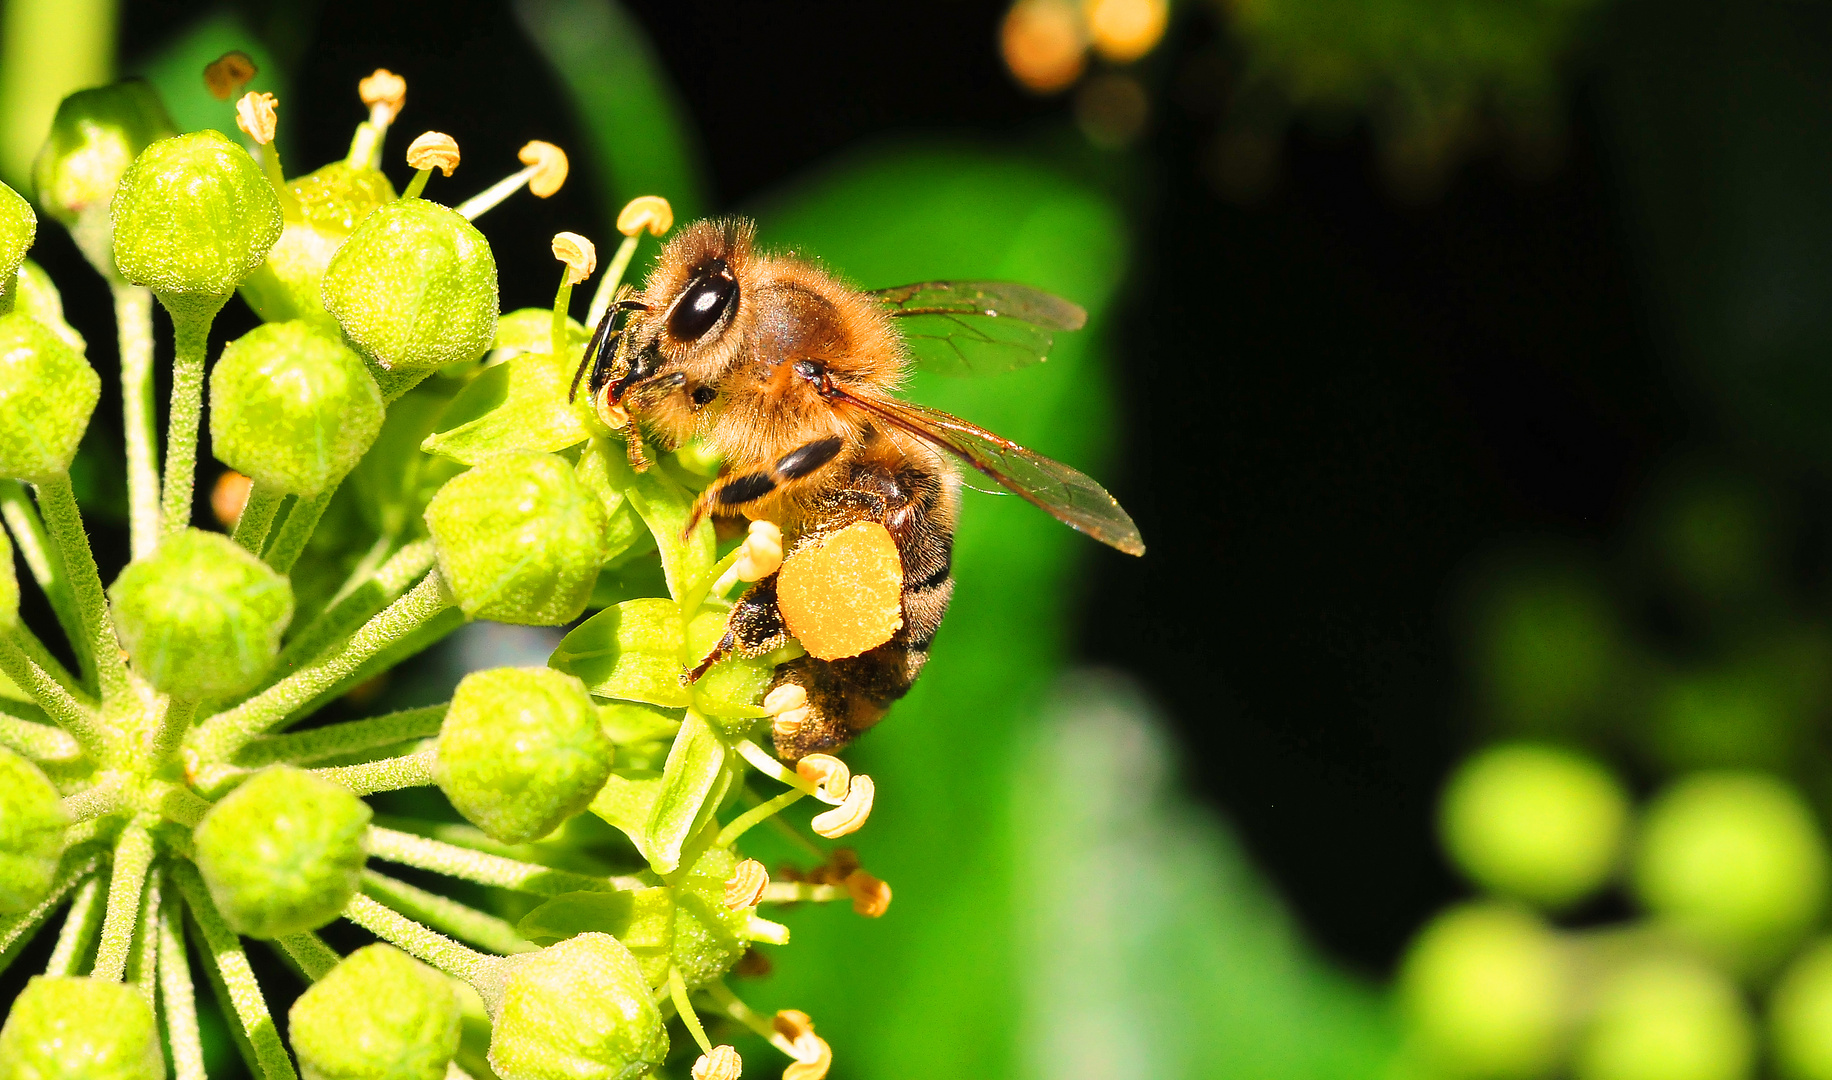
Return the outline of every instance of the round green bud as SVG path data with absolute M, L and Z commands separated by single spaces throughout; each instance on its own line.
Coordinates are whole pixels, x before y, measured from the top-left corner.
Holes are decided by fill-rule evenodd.
M 1544 1076 L 1555 1066 L 1564 1042 L 1568 972 L 1561 945 L 1554 933 L 1527 911 L 1499 905 L 1471 905 L 1449 909 L 1430 922 L 1413 942 L 1400 970 L 1399 992 L 1414 1047 L 1438 1074 L 1507 1080 Z
M 454 210 L 420 199 L 401 199 L 374 211 L 357 226 L 324 271 L 321 296 L 324 308 L 334 316 L 352 341 L 382 368 L 397 372 L 426 371 L 452 363 L 476 360 L 489 349 L 494 339 L 499 308 L 494 257 L 484 236 Z
M 459 1000 L 450 979 L 389 944 L 375 943 L 353 952 L 303 993 L 290 1008 L 290 1041 L 305 1080 L 441 1080 L 459 1044 L 462 1018 Z
M 67 226 L 89 262 L 105 276 L 116 277 L 112 245 L 111 204 L 121 177 L 136 157 L 153 142 L 176 134 L 176 129 L 156 91 L 149 82 L 137 78 L 72 93 L 59 104 L 48 138 L 34 162 L 32 178 L 36 199 L 49 216 Z
M 34 976 L 15 1000 L 0 1033 L 0 1080 L 164 1080 L 165 1070 L 155 1017 L 145 997 L 132 985 L 84 977 Z
M 1579 754 L 1544 746 L 1513 744 L 1491 748 L 1465 762 L 1452 777 L 1440 806 L 1439 825 L 1445 847 L 1460 868 L 1476 883 L 1494 892 L 1557 908 L 1584 898 L 1605 883 L 1616 864 L 1629 814 L 1629 799 L 1617 780 L 1602 766 Z
M 0 476 L 37 482 L 60 476 L 69 468 L 99 397 L 100 378 L 83 356 L 27 312 L 18 310 L 0 317 Z
M 1759 969 L 1778 958 L 1812 926 L 1825 906 L 1828 874 L 1827 851 L 1810 809 L 1792 788 L 1766 773 L 1697 773 L 1673 784 L 1649 806 L 1634 857 L 1633 884 L 1642 901 L 1656 916 L 1742 970 Z
M 34 763 L 4 747 L 0 747 L 0 915 L 22 912 L 35 906 L 49 891 L 64 847 L 64 831 L 69 822 L 57 790 Z M 8 564 L 11 560 L 10 548 L 5 554 Z
M 344 162 L 336 162 L 287 183 L 295 205 L 287 207 L 286 227 L 262 266 L 241 283 L 240 292 L 251 308 L 266 321 L 328 317 L 320 297 L 324 271 L 357 224 L 372 211 L 397 199 L 391 183 L 379 170 L 351 166 Z
M 324 492 L 352 469 L 379 434 L 386 413 L 381 394 L 365 363 L 331 331 L 303 321 L 266 323 L 226 346 L 212 373 L 210 384 L 210 436 L 215 457 L 258 482 L 289 493 L 310 496 Z
M 669 1049 L 666 1031 L 634 955 L 613 937 L 604 933 L 584 933 L 520 959 L 505 988 L 502 1003 L 493 1023 L 488 1062 L 504 1080 L 629 1080 L 660 1064 Z
M 50 277 L 39 265 L 28 258 L 20 267 L 17 280 L 16 309 L 27 314 L 44 326 L 77 353 L 86 353 L 86 341 L 65 319 L 61 295 Z
M 743 956 L 749 945 L 744 934 L 752 912 L 748 908 L 732 909 L 724 903 L 725 883 L 732 878 L 738 858 L 729 848 L 713 846 L 702 853 L 689 872 L 674 884 L 677 905 L 671 958 L 689 989 L 697 989 L 725 975 Z
M 601 726 L 589 694 L 580 679 L 548 668 L 501 668 L 468 674 L 458 685 L 439 734 L 437 782 L 456 809 L 492 838 L 509 844 L 540 839 L 586 808 L 609 776 L 614 749 Z
M 1753 1026 L 1736 986 L 1717 970 L 1676 955 L 1644 957 L 1611 974 L 1597 990 L 1594 1012 L 1575 1049 L 1572 1074 L 1578 1080 L 1742 1080 L 1751 1075 L 1753 1063 Z
M 336 918 L 357 891 L 366 855 L 365 834 L 373 813 L 366 803 L 346 789 L 300 769 L 279 764 L 258 772 L 211 808 L 195 830 L 196 862 L 221 913 L 237 932 L 256 938 L 272 939 L 317 928 Z
M 8 289 L 16 288 L 13 281 L 35 239 L 37 218 L 29 202 L 8 186 L 0 182 L 0 282 Z
M 153 551 L 127 565 L 109 590 L 115 625 L 136 669 L 158 689 L 186 700 L 230 696 L 251 689 L 269 669 L 278 651 L 280 637 L 294 613 L 290 582 L 228 536 L 194 529 L 166 536 Z
M 112 206 L 114 260 L 127 281 L 150 287 L 169 306 L 175 302 L 213 313 L 264 260 L 283 229 L 279 199 L 258 164 L 238 145 L 213 129 L 163 139 L 147 147 L 122 175 Z
M 467 616 L 516 624 L 557 625 L 574 619 L 583 611 L 604 558 L 605 512 L 599 499 L 578 480 L 569 462 L 550 454 L 521 452 L 504 454 L 448 481 L 429 503 L 425 515 L 441 570 Z
M 1770 1002 L 1769 1019 L 1775 1058 L 1780 1074 L 1790 1080 L 1832 1080 L 1832 939 L 1821 939 L 1792 964 L 1776 985 Z

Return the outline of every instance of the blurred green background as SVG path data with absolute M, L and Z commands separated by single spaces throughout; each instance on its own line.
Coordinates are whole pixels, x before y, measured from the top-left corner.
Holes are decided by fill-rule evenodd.
M 1041 367 L 990 381 L 917 378 L 909 393 L 1101 477 L 1136 514 L 1152 550 L 1134 565 L 1013 500 L 967 493 L 955 562 L 959 591 L 922 683 L 851 755 L 882 793 L 860 857 L 896 889 L 890 914 L 868 922 L 839 907 L 795 910 L 773 973 L 739 987 L 754 1006 L 804 1008 L 836 1050 L 835 1077 L 1581 1078 L 1588 1080 L 1832 1079 L 1832 945 L 1825 944 L 1832 681 L 1828 406 L 1832 404 L 1832 8 L 1814 0 L 1353 0 L 943 0 L 907 5 L 480 0 L 468 4 L 7 0 L 0 32 L 0 175 L 17 187 L 62 95 L 122 73 L 153 79 L 182 128 L 232 127 L 232 112 L 202 90 L 202 64 L 239 47 L 280 100 L 282 155 L 295 172 L 340 155 L 360 112 L 353 84 L 378 65 L 407 76 L 403 135 L 434 127 L 459 139 L 473 187 L 510 170 L 516 146 L 545 137 L 573 152 L 575 179 L 550 202 L 514 201 L 486 218 L 508 309 L 545 303 L 554 230 L 602 237 L 630 195 L 663 193 L 681 214 L 754 214 L 765 242 L 816 257 L 863 286 L 956 276 L 1023 280 L 1083 303 L 1091 320 Z M 467 669 L 546 656 L 547 637 L 473 626 L 383 692 L 430 701 Z M 98 357 L 108 349 L 106 294 L 58 229 L 37 250 Z M 79 472 L 86 510 L 107 522 L 119 481 Z M 109 461 L 120 434 L 97 422 L 89 460 Z M 104 578 L 126 559 L 122 538 L 98 537 Z M 232 304 L 216 334 L 233 338 L 252 320 Z

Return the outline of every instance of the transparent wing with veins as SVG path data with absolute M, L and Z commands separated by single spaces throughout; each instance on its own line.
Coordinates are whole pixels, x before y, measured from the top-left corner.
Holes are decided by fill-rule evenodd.
M 1081 329 L 1087 319 L 1084 309 L 1066 300 L 1023 284 L 985 281 L 930 281 L 871 291 L 895 319 L 917 367 L 944 375 L 969 376 L 1000 374 L 1045 361 L 1056 332 Z

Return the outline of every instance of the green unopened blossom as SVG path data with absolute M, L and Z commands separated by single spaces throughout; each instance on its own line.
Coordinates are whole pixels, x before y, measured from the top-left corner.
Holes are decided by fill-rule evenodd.
M 0 915 L 26 911 L 41 900 L 50 887 L 64 846 L 64 829 L 69 822 L 56 789 L 36 765 L 10 750 L 0 746 Z M 10 549 L 5 554 L 10 564 Z
M 112 207 L 114 260 L 127 281 L 150 287 L 168 307 L 176 304 L 195 312 L 214 312 L 263 261 L 281 234 L 283 219 L 278 197 L 259 167 L 240 146 L 212 129 L 160 140 L 147 147 L 122 176 Z
M 630 1080 L 662 1062 L 668 1049 L 668 1037 L 635 957 L 613 937 L 604 933 L 584 933 L 522 959 L 508 981 L 492 1029 L 488 1063 L 505 1080 Z
M 218 459 L 265 485 L 293 494 L 317 495 L 342 478 L 372 445 L 385 419 L 381 394 L 365 364 L 331 332 L 303 321 L 263 324 L 226 347 L 210 376 L 211 445 Z
M 357 226 L 323 273 L 322 302 L 353 342 L 378 365 L 392 372 L 413 373 L 482 357 L 494 339 L 499 309 L 495 260 L 484 236 L 454 210 L 420 199 L 400 199 L 372 213 Z
M 1473 905 L 1452 909 L 1438 916 L 1414 941 L 1402 965 L 1398 986 L 1414 1049 L 1431 1074 L 1521 1080 L 1546 1075 L 1556 1062 L 1564 1037 L 1568 975 L 1557 939 L 1544 924 L 1527 912 L 1496 905 Z
M 741 959 L 749 944 L 743 934 L 750 917 L 750 909 L 728 907 L 724 902 L 726 882 L 732 878 L 738 859 L 730 849 L 714 846 L 703 852 L 689 871 L 674 884 L 675 913 L 672 958 L 690 990 L 722 977 Z
M 13 302 L 12 297 L 17 288 L 16 279 L 17 273 L 35 239 L 37 220 L 30 204 L 10 187 L 0 182 L 0 310 L 10 309 Z
M 50 132 L 33 165 L 33 185 L 37 201 L 49 216 L 66 226 L 89 262 L 103 275 L 116 276 L 112 242 L 111 204 L 122 174 L 146 147 L 177 132 L 156 90 L 147 81 L 135 78 L 72 93 L 60 103 Z
M 465 613 L 471 617 L 529 625 L 558 625 L 574 619 L 584 610 L 604 557 L 605 513 L 600 500 L 579 482 L 570 463 L 549 453 L 519 452 L 494 459 L 452 479 L 432 498 L 425 513 L 440 567 Z
M 152 1008 L 139 990 L 126 984 L 85 977 L 39 976 L 32 978 L 13 1003 L 0 1034 L 0 1080 L 164 1080 L 165 1069 Z
M 376 943 L 354 951 L 303 993 L 290 1009 L 290 1039 L 305 1080 L 441 1080 L 460 1042 L 461 1008 L 450 979 L 391 945 Z
M 1754 1063 L 1754 1028 L 1736 985 L 1715 969 L 1680 954 L 1640 957 L 1606 976 L 1594 988 L 1594 1012 L 1575 1045 L 1571 1073 L 1575 1080 L 1749 1080 Z
M 48 329 L 73 350 L 79 353 L 86 353 L 86 340 L 65 319 L 61 295 L 47 273 L 31 259 L 27 259 L 19 269 L 17 280 L 16 309 L 30 316 Z
M 282 765 L 262 770 L 216 804 L 195 829 L 196 863 L 224 917 L 237 932 L 260 938 L 276 938 L 317 928 L 337 917 L 356 892 L 367 855 L 363 837 L 373 814 L 367 804 L 344 788 L 299 769 Z
M 137 669 L 159 690 L 190 699 L 231 695 L 251 688 L 269 668 L 278 651 L 280 636 L 292 618 L 293 600 L 290 582 L 224 535 L 187 529 L 167 536 L 151 553 L 128 564 L 109 590 L 117 632 Z
M 1769 1020 L 1776 1060 L 1781 1075 L 1791 1080 L 1832 1080 L 1832 940 L 1822 938 L 1792 964 L 1777 983 L 1770 1002 Z
M 601 727 L 589 694 L 577 678 L 546 668 L 503 668 L 468 674 L 457 688 L 439 734 L 437 782 L 459 812 L 493 838 L 508 843 L 526 842 L 543 837 L 588 806 L 609 775 L 614 749 Z
M 37 482 L 64 474 L 73 458 L 100 395 L 100 378 L 82 355 L 24 310 L 0 316 L 0 475 Z
M 1680 780 L 1660 795 L 1649 808 L 1634 859 L 1633 885 L 1646 907 L 1667 924 L 1729 962 L 1747 969 L 1759 969 L 1774 961 L 1808 931 L 1826 906 L 1829 856 L 1811 810 L 1793 789 L 1770 775 L 1755 773 L 1700 773 Z
M 336 162 L 286 183 L 293 203 L 285 208 L 286 220 L 280 239 L 269 252 L 266 261 L 240 285 L 241 295 L 263 320 L 274 321 L 301 318 L 327 318 L 321 298 L 321 282 L 327 266 L 359 222 L 377 208 L 395 201 L 396 193 L 385 175 L 376 169 L 353 167 L 344 162 Z

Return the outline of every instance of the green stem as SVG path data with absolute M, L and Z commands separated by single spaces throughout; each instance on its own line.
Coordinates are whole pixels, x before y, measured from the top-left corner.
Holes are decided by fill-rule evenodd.
M 13 639 L 30 660 L 44 671 L 77 700 L 88 706 L 96 704 L 88 691 L 44 645 L 30 629 L 22 624 L 18 624 L 13 631 Z
M 496 206 L 523 187 L 538 170 L 540 166 L 529 166 L 489 186 L 483 191 L 460 203 L 454 210 L 468 221 L 475 219 Z
M 258 556 L 262 551 L 275 516 L 287 493 L 262 483 L 257 482 L 251 487 L 247 501 L 236 523 L 232 537 L 237 543 Z
M 148 751 L 151 763 L 163 763 L 173 755 L 192 726 L 199 704 L 196 700 L 168 699 L 164 708 L 149 739 Z
M 570 267 L 563 270 L 561 284 L 557 290 L 552 310 L 552 316 L 550 328 L 550 355 L 557 359 L 563 359 L 566 354 L 566 347 L 569 335 L 567 325 L 571 298 L 573 290 Z
M 290 219 L 299 216 L 299 206 L 297 198 L 285 181 L 277 143 L 267 143 L 259 146 L 258 156 L 264 173 L 273 189 L 286 217 Z
M 533 951 L 538 947 L 519 936 L 513 924 L 439 894 L 430 892 L 372 870 L 364 870 L 362 886 L 364 893 L 406 916 L 428 925 L 462 941 L 494 953 L 506 955 Z
M 698 1017 L 692 1007 L 684 980 L 678 968 L 670 965 L 668 977 L 668 990 L 678 1013 L 703 1054 L 711 1054 L 712 1046 Z
M 475 951 L 396 912 L 368 896 L 359 894 L 349 902 L 343 912 L 344 917 L 429 964 L 468 983 L 476 989 L 493 1012 L 500 1002 L 506 971 L 504 959 Z
M 143 889 L 125 973 L 126 981 L 136 984 L 147 1000 L 149 1008 L 157 1008 L 157 975 L 159 955 L 157 937 L 157 926 L 161 908 L 161 882 L 159 878 L 150 878 Z
M 721 830 L 714 843 L 718 847 L 728 847 L 752 827 L 773 816 L 806 796 L 804 792 L 794 789 L 762 803 L 739 816 Z
M 281 761 L 299 765 L 328 757 L 360 753 L 414 739 L 428 738 L 438 733 L 449 706 L 447 702 L 435 705 L 283 735 L 259 737 L 245 746 L 235 758 L 238 765 L 254 768 Z M 0 727 L 0 741 L 6 736 Z
M 101 980 L 119 982 L 124 977 L 138 913 L 141 906 L 141 896 L 154 853 L 153 840 L 145 824 L 137 819 L 124 830 L 115 847 L 105 915 L 92 976 Z
M 51 536 L 62 555 L 64 573 L 72 588 L 83 633 L 81 646 L 89 652 L 98 674 L 101 700 L 105 707 L 124 700 L 129 691 L 126 669 L 108 612 L 104 590 L 68 475 L 62 475 L 36 484 L 39 503 Z
M 641 231 L 634 235 L 624 237 L 601 279 L 589 308 L 585 325 L 589 329 L 595 328 L 609 307 L 640 241 Z
M 394 830 L 373 826 L 368 831 L 370 853 L 373 857 L 477 883 L 543 896 L 555 896 L 572 891 L 633 891 L 647 886 L 635 877 L 593 877 L 476 851 Z
M 336 599 L 308 625 L 298 631 L 285 643 L 274 665 L 275 672 L 288 672 L 303 663 L 320 659 L 326 651 L 338 644 L 425 574 L 435 562 L 434 551 L 430 541 L 418 541 L 407 545 L 389 559 L 367 580 L 347 584 Z
M 173 866 L 172 877 L 180 889 L 224 986 L 235 1016 L 252 1049 L 260 1070 L 267 1080 L 297 1080 L 291 1061 L 280 1039 L 258 983 L 237 936 L 217 910 L 197 870 L 190 863 L 180 862 Z
M 303 668 L 253 698 L 206 721 L 193 734 L 193 745 L 210 759 L 226 761 L 251 740 L 283 722 L 289 714 L 356 671 L 370 657 L 412 633 L 451 605 L 452 599 L 440 573 L 435 568 L 412 589 L 367 622 L 349 640 L 339 653 Z
M 159 542 L 161 514 L 154 404 L 154 377 L 153 296 L 149 289 L 117 281 L 112 284 L 122 380 L 132 558 L 141 558 Z
M 0 745 L 38 764 L 72 764 L 83 755 L 83 746 L 60 727 L 32 722 L 0 711 Z
M 73 697 L 50 675 L 31 661 L 15 641 L 9 638 L 0 640 L 0 670 L 19 687 L 29 693 L 51 719 L 79 742 L 88 756 L 99 764 L 108 746 L 108 732 L 94 711 Z
M 47 976 L 62 976 L 75 974 L 86 955 L 101 922 L 103 910 L 101 877 L 97 875 L 84 882 L 73 899 L 44 972 Z
M 424 190 L 433 169 L 419 169 L 401 195 L 401 199 L 410 199 L 420 197 Z
M 163 531 L 167 534 L 181 531 L 191 523 L 204 376 L 209 331 L 222 304 L 196 304 L 161 296 L 174 323 L 175 353 L 166 445 L 166 457 L 162 503 Z
M 71 891 L 96 872 L 104 858 L 101 852 L 93 850 L 79 852 L 67 850 L 50 889 L 38 903 L 27 911 L 10 916 L 0 916 L 0 972 L 17 956 L 16 949 L 24 940 L 35 932 Z
M 314 982 L 322 978 L 341 961 L 341 957 L 314 932 L 308 931 L 279 938 L 275 942 L 296 965 L 307 979 Z
M 337 489 L 335 485 L 317 496 L 296 498 L 282 522 L 265 557 L 269 565 L 282 574 L 289 573 L 304 550 Z
M 154 781 L 147 785 L 143 792 L 141 805 L 149 806 L 164 819 L 188 827 L 195 827 L 209 811 L 211 803 L 183 784 L 161 781 Z
M 112 774 L 104 782 L 81 790 L 61 800 L 61 805 L 69 823 L 76 824 L 111 813 L 121 806 L 121 785 L 118 774 Z
M 409 755 L 351 765 L 314 769 L 313 774 L 345 788 L 360 796 L 415 787 L 431 786 L 435 783 L 434 774 L 437 762 L 437 750 L 429 748 Z
M 202 1039 L 196 1008 L 195 993 L 184 942 L 182 916 L 179 903 L 164 904 L 159 922 L 159 976 L 161 1003 L 161 1016 L 165 1023 L 174 1069 L 174 1080 L 206 1080 Z
M 766 886 L 759 902 L 772 904 L 810 902 L 827 902 L 851 898 L 845 887 L 837 885 L 818 885 L 805 882 L 773 882 Z
M 48 534 L 35 506 L 19 481 L 0 479 L 0 511 L 32 575 L 51 605 L 58 621 L 77 656 L 85 685 L 94 686 L 96 676 L 75 598 L 63 569 L 63 562 Z
M 729 990 L 721 980 L 714 979 L 702 988 L 721 1008 L 729 1018 L 747 1027 L 793 1059 L 798 1055 L 784 1036 L 777 1032 L 769 1020 L 756 1012 Z

